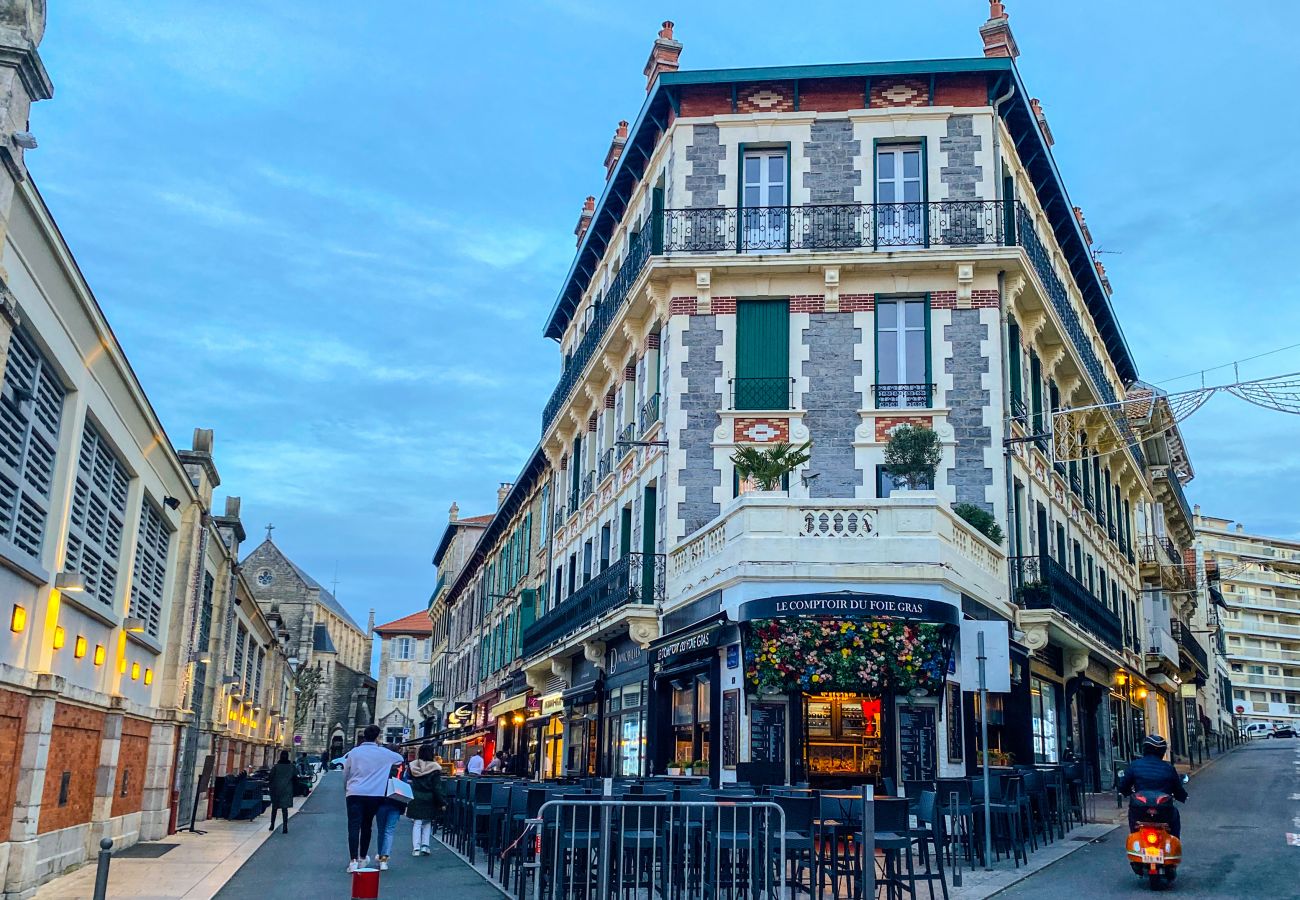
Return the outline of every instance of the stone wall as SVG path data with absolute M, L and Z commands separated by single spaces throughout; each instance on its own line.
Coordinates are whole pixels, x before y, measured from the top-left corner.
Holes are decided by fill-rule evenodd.
M 810 169 L 804 173 L 804 186 L 809 192 L 809 200 L 813 203 L 854 203 L 855 190 L 862 182 L 862 172 L 857 168 L 856 159 L 861 152 L 861 141 L 853 139 L 854 125 L 849 119 L 817 119 L 811 125 L 810 140 L 804 143 L 804 152 Z
M 722 474 L 714 467 L 712 435 L 719 422 L 717 412 L 723 400 L 717 386 L 722 374 L 722 364 L 716 353 L 723 340 L 714 316 L 693 315 L 682 335 L 684 357 L 682 368 L 685 384 L 679 399 L 686 421 L 679 433 L 678 442 L 684 456 L 685 466 L 675 474 L 685 498 L 678 503 L 677 517 L 684 522 L 684 538 L 720 515 L 720 506 L 713 493 L 722 484 Z
M 947 118 L 947 134 L 940 139 L 940 152 L 946 155 L 947 163 L 940 168 L 940 179 L 948 188 L 947 199 L 977 199 L 977 187 L 983 176 L 983 168 L 975 163 L 976 155 L 982 148 L 982 140 L 974 131 L 974 118 L 969 115 L 954 115 Z
M 815 498 L 853 498 L 863 476 L 856 466 L 853 442 L 862 403 L 861 393 L 854 390 L 854 379 L 861 365 L 854 358 L 855 347 L 862 339 L 862 329 L 854 327 L 854 315 L 835 313 L 810 313 L 808 326 L 803 333 L 803 342 L 808 348 L 808 358 L 803 363 L 802 375 L 808 379 L 808 387 L 803 396 L 804 420 L 813 443 L 808 471 L 818 476 L 809 483 L 809 495 Z
M 697 124 L 692 127 L 692 142 L 686 149 L 686 159 L 691 165 L 691 172 L 685 178 L 685 185 L 690 194 L 690 207 L 695 208 L 711 208 L 723 205 L 722 195 L 727 180 L 722 168 L 727 149 L 720 143 L 719 126 L 709 124 Z
M 990 393 L 984 385 L 984 377 L 990 372 L 990 361 L 982 344 L 989 336 L 989 327 L 980 320 L 981 309 L 952 310 L 952 323 L 944 327 L 944 340 L 952 346 L 944 362 L 946 373 L 953 377 L 953 385 L 946 395 L 949 424 L 953 427 L 956 441 L 955 466 L 948 470 L 947 480 L 954 488 L 957 503 L 973 503 L 991 513 L 994 506 L 988 497 L 987 488 L 993 484 L 993 469 L 986 464 L 986 450 L 991 446 L 992 430 L 987 423 L 987 411 L 990 404 Z

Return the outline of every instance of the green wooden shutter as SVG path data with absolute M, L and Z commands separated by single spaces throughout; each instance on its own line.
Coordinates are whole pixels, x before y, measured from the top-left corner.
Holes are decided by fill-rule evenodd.
M 789 408 L 789 309 L 787 300 L 748 300 L 737 303 L 736 328 L 736 374 L 733 389 L 733 408 L 751 410 L 784 410 Z
M 1008 325 L 1009 391 L 1013 405 L 1012 416 L 1018 414 L 1015 407 L 1023 405 L 1021 365 L 1020 329 L 1015 320 L 1009 316 Z

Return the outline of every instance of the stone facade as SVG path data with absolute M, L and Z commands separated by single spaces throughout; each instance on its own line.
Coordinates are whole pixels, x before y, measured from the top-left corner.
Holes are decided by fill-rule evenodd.
M 802 339 L 809 353 L 801 372 L 808 380 L 808 388 L 803 394 L 804 422 L 813 441 L 809 471 L 818 475 L 808 485 L 810 497 L 852 498 L 863 481 L 862 473 L 857 468 L 853 443 L 856 429 L 861 421 L 858 411 L 862 408 L 862 393 L 855 389 L 855 349 L 862 339 L 862 329 L 854 326 L 854 316 L 836 313 L 811 313 Z
M 726 176 L 722 169 L 727 150 L 720 142 L 720 133 L 717 125 L 694 125 L 692 142 L 686 149 L 686 159 L 691 165 L 691 173 L 685 177 L 685 187 L 690 196 L 690 208 L 712 208 L 722 205 L 722 192 L 726 185 Z
M 813 203 L 853 203 L 856 199 L 856 189 L 863 183 L 863 176 L 856 162 L 861 152 L 861 141 L 854 138 L 854 124 L 848 119 L 820 118 L 811 124 L 811 137 L 804 145 L 804 153 L 808 162 L 808 169 L 804 174 L 804 186 L 808 191 L 808 200 Z
M 946 155 L 946 164 L 940 168 L 940 180 L 948 189 L 948 199 L 974 199 L 978 197 L 978 188 L 983 178 L 983 166 L 976 164 L 976 157 L 982 148 L 982 140 L 974 131 L 974 118 L 969 115 L 952 115 L 947 119 L 945 136 L 940 139 L 940 152 Z
M 991 446 L 992 430 L 987 420 L 991 394 L 984 385 L 990 369 L 990 359 L 985 344 L 989 336 L 989 328 L 981 319 L 981 309 L 952 310 L 952 323 L 944 328 L 944 340 L 952 347 L 944 362 L 945 372 L 953 377 L 953 387 L 947 392 L 948 418 L 956 440 L 955 465 L 947 471 L 947 480 L 954 487 L 956 502 L 974 504 L 990 512 L 995 508 L 987 493 L 994 480 L 993 470 L 987 463 L 987 453 Z
M 718 422 L 717 412 L 723 400 L 718 387 L 722 374 L 722 363 L 717 352 L 723 338 L 714 316 L 694 315 L 682 336 L 684 356 L 681 362 L 683 389 L 680 401 L 685 420 L 678 437 L 685 465 L 675 474 L 685 496 L 678 506 L 677 517 L 684 522 L 685 534 L 689 535 L 717 516 L 721 507 L 714 493 L 722 485 L 722 474 L 715 468 L 712 445 L 712 433 Z

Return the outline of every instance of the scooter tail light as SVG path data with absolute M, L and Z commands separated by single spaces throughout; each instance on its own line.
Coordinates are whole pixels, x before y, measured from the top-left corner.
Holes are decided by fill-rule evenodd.
M 1158 843 L 1159 837 L 1155 831 L 1151 831 L 1146 833 L 1146 839 L 1148 843 L 1154 845 Z

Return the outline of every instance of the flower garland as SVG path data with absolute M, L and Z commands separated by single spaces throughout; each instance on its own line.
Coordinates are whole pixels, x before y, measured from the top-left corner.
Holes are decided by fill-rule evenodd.
M 779 694 L 794 691 L 837 691 L 867 693 L 906 692 L 915 689 L 934 691 L 943 682 L 946 650 L 942 626 L 929 623 L 909 623 L 900 621 L 805 618 L 761 619 L 750 623 L 745 642 L 746 680 L 757 693 Z

